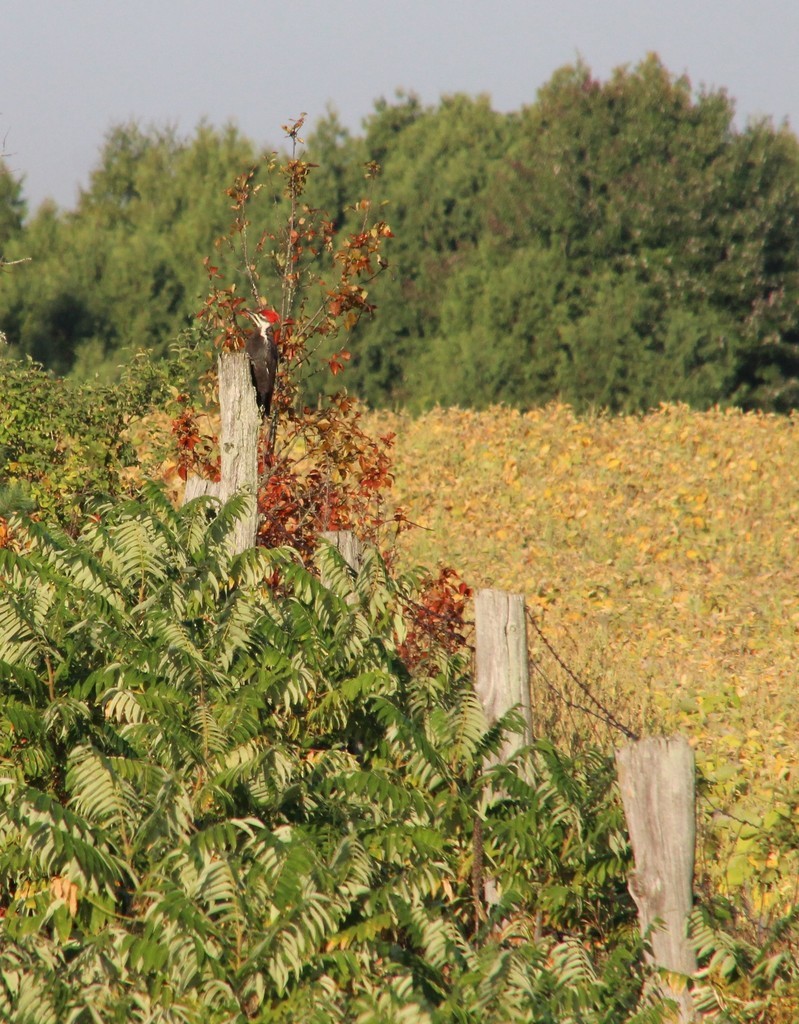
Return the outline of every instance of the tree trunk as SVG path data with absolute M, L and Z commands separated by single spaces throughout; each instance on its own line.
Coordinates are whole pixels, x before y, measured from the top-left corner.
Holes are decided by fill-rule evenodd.
M 522 595 L 487 589 L 478 591 L 475 598 L 476 652 L 475 663 L 475 688 L 486 714 L 489 724 L 493 724 L 513 707 L 518 707 L 526 724 L 522 733 L 507 736 L 501 752 L 501 760 L 511 757 L 515 751 L 532 740 L 532 716 L 529 678 L 525 602 Z
M 630 744 L 616 752 L 619 783 L 636 866 L 628 880 L 629 890 L 637 906 L 641 931 L 651 944 L 651 962 L 668 971 L 690 976 L 697 971 L 696 957 L 687 937 L 688 919 L 691 911 L 695 850 L 695 768 L 693 751 L 683 736 L 669 738 L 647 738 Z M 680 1022 L 692 1022 L 695 1018 L 690 992 L 685 988 L 663 984 L 663 995 L 678 1002 Z

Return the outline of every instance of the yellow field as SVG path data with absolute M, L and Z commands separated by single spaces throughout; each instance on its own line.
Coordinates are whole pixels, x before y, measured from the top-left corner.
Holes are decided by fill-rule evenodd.
M 696 748 L 700 767 L 715 784 L 709 799 L 747 820 L 770 823 L 773 811 L 790 812 L 799 784 L 799 672 L 796 665 L 799 616 L 799 419 L 732 412 L 695 413 L 684 407 L 667 407 L 643 417 L 576 416 L 568 407 L 553 405 L 524 414 L 500 407 L 483 413 L 439 409 L 415 420 L 403 415 L 374 414 L 372 428 L 397 433 L 395 500 L 420 527 L 401 538 L 401 559 L 405 563 L 454 566 L 472 587 L 492 586 L 524 593 L 535 620 L 565 662 L 617 716 L 637 732 L 682 731 Z M 531 648 L 540 672 L 532 678 L 539 728 L 563 742 L 591 733 L 615 745 L 624 738 L 565 705 L 562 697 L 586 705 L 586 699 L 532 630 Z M 766 863 L 769 851 L 752 852 L 746 826 L 739 826 L 734 877 Z

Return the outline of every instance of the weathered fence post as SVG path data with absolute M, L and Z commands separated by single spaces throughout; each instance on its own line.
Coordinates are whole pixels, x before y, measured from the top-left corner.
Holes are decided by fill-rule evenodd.
M 220 486 L 219 482 L 207 480 L 209 479 L 192 474 L 187 477 L 184 490 L 182 503 L 185 504 L 197 497 L 208 495 L 218 498 L 220 491 Z
M 223 502 L 241 490 L 249 495 L 250 503 L 247 513 L 239 520 L 234 536 L 234 551 L 238 553 L 255 546 L 257 530 L 258 446 L 261 420 L 251 379 L 250 361 L 246 351 L 223 352 L 219 357 L 218 368 L 220 411 L 220 444 L 221 466 L 220 497 Z
M 532 741 L 532 717 L 529 678 L 525 603 L 523 595 L 490 589 L 478 590 L 475 599 L 475 689 L 484 711 L 489 725 L 493 725 L 512 708 L 518 707 L 524 719 L 523 732 L 507 735 L 497 758 L 487 761 L 488 765 L 509 759 L 519 748 Z M 485 901 L 490 907 L 500 901 L 496 879 L 482 874 L 482 810 L 475 817 L 473 886 L 476 904 Z
M 523 595 L 488 589 L 477 591 L 475 599 L 475 621 L 476 641 L 475 664 L 475 689 L 491 726 L 513 707 L 518 706 L 525 721 L 525 731 L 507 737 L 500 754 L 502 760 L 511 757 L 516 749 L 532 741 L 532 715 L 529 678 L 525 603 Z
M 234 552 L 238 553 L 255 546 L 257 529 L 258 445 L 261 421 L 251 380 L 250 362 L 247 353 L 243 350 L 221 353 L 218 362 L 218 379 L 220 410 L 220 437 L 221 479 L 218 484 L 192 476 L 187 481 L 184 502 L 201 494 L 214 494 L 224 503 L 234 494 L 241 491 L 249 495 L 249 506 L 246 514 L 238 521 L 234 535 Z
M 677 736 L 670 738 L 647 738 L 631 743 L 616 752 L 619 784 L 636 866 L 628 879 L 628 887 L 638 909 L 641 932 L 651 943 L 651 962 L 667 971 L 692 976 L 697 970 L 696 955 L 688 940 L 687 929 L 691 909 L 695 851 L 695 764 L 693 751 L 684 737 Z M 665 996 L 676 1001 L 679 1008 L 679 1020 L 684 1024 L 695 1019 L 690 991 L 683 987 L 673 987 L 666 983 L 662 987 Z
M 320 534 L 320 538 L 326 541 L 339 550 L 343 558 L 353 571 L 357 573 L 360 569 L 363 562 L 364 548 L 363 544 L 354 532 L 349 530 L 325 531 Z
M 338 550 L 351 570 L 357 575 L 363 563 L 364 553 L 364 545 L 353 531 L 344 530 L 340 531 L 325 531 L 320 534 L 320 539 L 325 541 Z M 354 606 L 358 599 L 353 587 L 347 598 L 347 603 Z M 332 582 L 322 568 L 321 580 L 324 585 L 330 587 Z

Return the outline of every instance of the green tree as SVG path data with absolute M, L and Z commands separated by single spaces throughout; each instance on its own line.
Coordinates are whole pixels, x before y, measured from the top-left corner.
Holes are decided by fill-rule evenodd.
M 51 206 L 42 207 L 10 251 L 33 256 L 32 273 L 14 275 L 0 294 L 0 323 L 16 350 L 63 374 L 77 367 L 81 375 L 94 375 L 105 360 L 105 375 L 114 376 L 119 358 L 144 348 L 160 356 L 190 322 L 203 296 L 207 278 L 202 262 L 216 237 L 226 231 L 230 206 L 221 184 L 257 161 L 252 144 L 230 126 L 220 131 L 201 124 L 191 139 L 181 139 L 172 129 L 144 131 L 135 124 L 119 125 L 109 133 L 97 167 L 75 210 L 61 215 Z
M 739 133 L 733 127 L 733 105 L 721 91 L 694 98 L 687 78 L 674 79 L 654 56 L 633 70 L 621 69 L 604 85 L 596 81 L 584 65 L 561 69 L 540 92 L 536 103 L 522 113 L 520 131 L 509 159 L 491 191 L 490 234 L 496 261 L 511 260 L 517 248 L 532 246 L 562 253 L 565 278 L 556 284 L 533 278 L 527 286 L 569 295 L 569 321 L 560 332 L 553 391 L 579 404 L 605 404 L 612 408 L 640 408 L 671 397 L 705 405 L 726 401 L 785 407 L 794 391 L 799 261 L 794 237 L 799 211 L 799 144 L 790 133 L 760 122 Z M 618 391 L 606 376 L 608 363 L 615 366 Z M 528 323 L 530 336 L 537 336 L 536 324 Z
M 572 312 L 569 293 L 576 286 L 568 273 L 568 262 L 561 251 L 530 245 L 509 250 L 502 263 L 497 263 L 495 248 L 484 242 L 451 278 L 441 308 L 437 334 L 433 334 L 406 373 L 412 409 L 419 411 L 437 402 L 447 405 L 480 408 L 503 402 L 521 407 L 549 401 L 558 389 L 559 329 L 568 325 Z
M 22 180 L 15 177 L 4 160 L 0 159 L 0 257 L 2 257 L 7 243 L 21 232 L 27 209 L 27 205 L 23 197 L 23 185 Z
M 307 136 L 307 159 L 315 165 L 313 176 L 309 181 L 306 198 L 311 206 L 322 211 L 339 230 L 356 227 L 357 220 L 352 209 L 353 197 L 361 193 L 365 174 L 366 152 L 363 138 L 354 136 L 341 122 L 335 110 L 329 109 Z
M 502 401 L 524 407 L 557 397 L 577 405 L 634 410 L 677 399 L 701 406 L 727 401 L 786 408 L 792 402 L 796 327 L 796 245 L 789 241 L 799 210 L 797 143 L 791 134 L 759 123 L 738 134 L 732 124 L 733 106 L 722 92 L 693 97 L 688 80 L 672 78 L 654 57 L 632 71 L 621 69 L 603 86 L 582 66 L 560 69 L 513 125 L 506 159 L 497 165 L 485 195 L 480 243 L 463 253 L 446 282 L 432 336 L 405 368 L 410 400 L 416 410 L 437 401 L 479 407 Z
M 356 391 L 371 402 L 409 402 L 412 397 L 407 380 L 414 364 L 437 334 L 441 305 L 454 272 L 467 261 L 482 235 L 486 192 L 494 170 L 502 158 L 508 142 L 507 119 L 491 110 L 488 99 L 458 95 L 442 99 L 438 108 L 421 108 L 415 98 L 402 98 L 397 105 L 379 104 L 366 124 L 365 147 L 367 158 L 377 160 L 382 166 L 381 189 L 396 238 L 387 251 L 390 269 L 374 284 L 374 295 L 382 313 L 376 322 L 364 321 L 354 335 L 352 378 Z

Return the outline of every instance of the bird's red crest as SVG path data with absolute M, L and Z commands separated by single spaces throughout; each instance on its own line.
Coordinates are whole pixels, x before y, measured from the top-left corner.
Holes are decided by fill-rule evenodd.
M 273 324 L 276 324 L 280 322 L 280 316 L 275 310 L 269 307 L 265 307 L 258 310 L 259 314 Z

